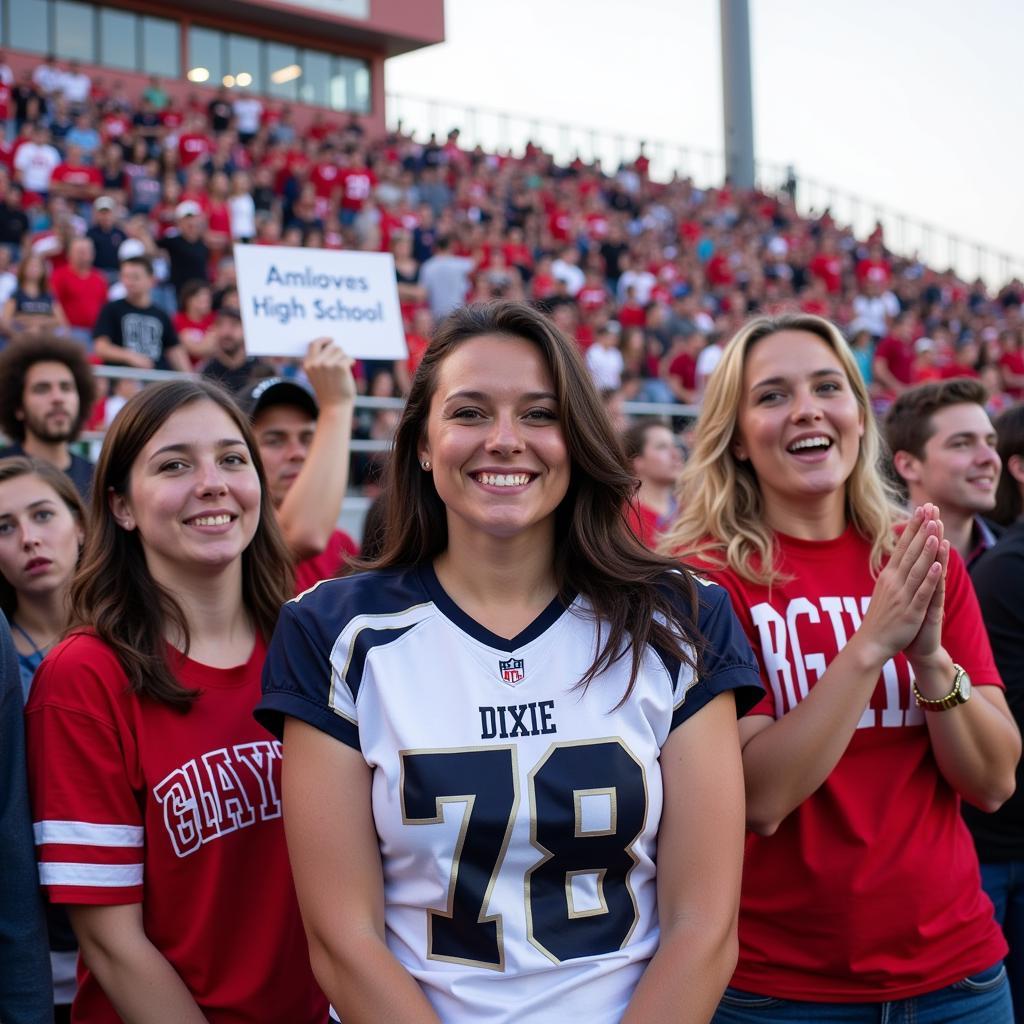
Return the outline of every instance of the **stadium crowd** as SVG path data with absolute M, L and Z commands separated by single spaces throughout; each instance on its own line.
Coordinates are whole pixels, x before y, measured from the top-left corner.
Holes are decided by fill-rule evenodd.
M 926 911 L 942 917 L 942 951 L 921 952 L 926 979 L 899 965 L 900 951 L 871 968 L 894 982 L 886 999 L 935 994 L 928 983 L 962 967 L 990 995 L 1006 948 L 980 892 L 968 833 L 952 837 L 961 794 L 987 812 L 1004 803 L 1012 728 L 1001 685 L 1019 722 L 1022 701 L 1020 587 L 1020 546 L 1024 468 L 1024 284 L 1013 280 L 997 290 L 890 250 L 880 226 L 864 239 L 825 212 L 801 216 L 790 190 L 775 194 L 652 179 L 645 151 L 613 170 L 577 159 L 564 166 L 532 142 L 516 155 L 462 147 L 459 130 L 423 141 L 402 129 L 371 138 L 357 117 L 320 113 L 300 133 L 288 105 L 237 90 L 195 93 L 178 106 L 155 78 L 139 95 L 49 58 L 16 81 L 0 55 L 0 428 L 10 446 L 0 451 L 0 602 L 13 630 L 14 697 L 0 692 L 6 730 L 28 696 L 31 797 L 47 811 L 35 835 L 41 847 L 118 846 L 114 839 L 67 838 L 74 775 L 49 788 L 40 769 L 61 745 L 93 744 L 75 729 L 109 715 L 108 697 L 61 692 L 52 647 L 66 672 L 125 691 L 137 702 L 108 727 L 169 737 L 199 691 L 225 690 L 216 725 L 238 750 L 269 742 L 244 699 L 226 711 L 235 668 L 252 647 L 246 615 L 260 634 L 243 676 L 252 687 L 265 655 L 280 693 L 260 713 L 303 719 L 299 661 L 321 658 L 296 617 L 291 652 L 265 648 L 281 600 L 346 571 L 360 547 L 336 526 L 347 493 L 380 494 L 385 454 L 348 454 L 352 437 L 387 443 L 421 412 L 425 439 L 432 382 L 486 333 L 463 308 L 503 302 L 514 344 L 552 345 L 547 366 L 524 360 L 541 384 L 558 364 L 558 337 L 571 339 L 620 436 L 622 463 L 640 486 L 624 517 L 646 548 L 689 553 L 728 591 L 769 693 L 741 725 L 745 756 L 773 777 L 818 778 L 854 820 L 862 811 L 864 771 L 881 794 L 904 754 L 864 754 L 863 725 L 827 697 L 810 700 L 782 728 L 796 673 L 806 699 L 811 659 L 822 681 L 851 663 L 813 564 L 828 556 L 843 570 L 853 628 L 881 653 L 858 677 L 862 697 L 900 682 L 907 705 L 877 711 L 924 718 L 964 703 L 962 661 L 975 681 L 975 732 L 1003 756 L 948 754 L 961 739 L 918 739 L 922 760 L 938 742 L 940 767 L 907 779 L 938 808 L 920 818 L 943 831 L 961 902 L 928 896 Z M 409 356 L 402 361 L 349 360 L 342 337 L 313 339 L 304 361 L 248 356 L 231 247 L 242 244 L 392 252 Z M 51 849 L 43 856 L 55 1000 L 62 1017 L 75 990 L 76 937 L 87 955 L 75 1013 L 82 1022 L 145 1017 L 144 991 L 133 991 L 118 963 L 158 980 L 161 967 L 137 962 L 132 940 L 178 964 L 187 986 L 259 1013 L 262 996 L 215 958 L 220 977 L 203 979 L 198 956 L 230 940 L 244 901 L 228 858 L 204 877 L 201 899 L 221 930 L 191 947 L 151 920 L 75 908 L 71 921 L 58 904 L 85 904 Z M 137 496 L 125 483 L 149 451 L 185 425 L 209 439 L 238 435 L 224 461 L 260 452 L 256 498 L 236 483 L 242 514 L 253 505 L 252 551 L 231 554 L 237 575 L 209 601 L 187 589 L 189 546 L 154 541 L 151 525 L 170 489 Z M 826 411 L 822 430 L 800 434 L 807 464 L 850 436 L 861 454 L 826 495 L 842 536 L 814 554 L 787 529 L 789 478 L 761 462 L 776 393 L 751 413 L 738 396 L 751 366 L 765 364 L 794 396 L 804 384 L 794 351 L 840 363 L 824 373 L 850 380 L 848 418 Z M 984 885 L 1007 939 L 1013 998 L 1024 1004 L 1023 806 L 1020 793 L 994 815 L 967 811 Z M 761 880 L 834 841 L 814 795 L 795 782 L 783 799 L 747 783 L 748 824 L 757 834 L 746 851 Z M 740 986 L 715 1021 L 742 1021 L 744 989 L 785 1000 L 861 1001 L 838 982 L 801 988 L 807 976 L 835 965 L 757 961 L 756 942 L 779 944 L 763 895 L 744 889 Z M 775 652 L 749 611 L 782 599 L 761 559 L 771 548 L 769 520 L 804 605 L 811 590 L 836 631 L 828 657 Z M 272 1019 L 323 1020 L 324 961 L 311 979 L 295 905 L 282 897 L 269 910 L 298 979 Z M 4 537 L 45 506 L 48 555 L 18 583 L 4 579 Z M 393 569 L 402 515 L 377 503 L 364 530 L 363 558 Z M 831 951 L 841 931 L 867 925 L 825 867 L 793 901 L 836 898 L 836 932 L 818 932 Z M 820 729 L 844 735 L 862 761 L 803 752 L 787 733 L 817 707 Z M 109 747 L 90 762 L 128 816 L 134 799 Z M 27 961 L 2 1017 L 21 1024 L 41 984 Z M 189 379 L 145 388 L 136 378 L 93 374 L 99 365 L 188 372 Z M 459 512 L 457 496 L 433 504 L 405 481 L 410 520 Z M 623 584 L 655 565 L 620 540 L 609 526 Z M 438 451 L 403 451 L 403 473 L 441 473 Z M 153 669 L 170 635 L 186 637 L 184 667 Z M 36 903 L 34 886 L 0 916 L 20 919 L 27 938 Z M 95 480 L 80 433 L 109 432 Z M 254 853 L 288 873 L 284 844 L 276 831 Z M 405 399 L 420 412 L 356 407 L 356 395 Z M 169 580 L 181 585 L 178 614 L 152 611 Z M 890 921 L 874 937 L 919 948 L 916 918 L 911 941 Z M 888 441 L 890 481 L 862 463 Z M 627 416 L 628 401 L 664 404 L 663 418 Z M 230 771 L 260 776 L 266 765 L 246 753 Z M 901 584 L 878 570 L 882 555 L 905 566 Z M 141 876 L 116 891 L 127 905 L 141 899 Z M 221 884 L 239 899 L 227 916 L 215 910 Z M 189 884 L 180 879 L 163 895 L 169 915 Z M 158 982 L 191 1014 L 194 993 Z M 219 511 L 195 519 L 211 534 L 226 526 Z M 902 535 L 896 494 L 917 511 Z M 22 748 L 0 742 L 13 780 Z M 426 355 L 439 327 L 453 355 Z M 91 631 L 84 646 L 60 639 L 71 626 Z M 459 575 L 427 583 L 431 601 Z M 145 868 L 175 876 L 172 855 Z M 946 601 L 948 631 L 928 628 Z M 976 948 L 963 958 L 955 940 L 968 932 Z M 907 588 L 921 566 L 923 603 Z M 735 642 L 719 622 L 713 642 Z M 788 839 L 771 840 L 788 816 Z M 230 651 L 216 650 L 225 623 Z M 720 481 L 709 467 L 731 461 Z M 881 869 L 866 882 L 883 892 Z M 140 749 L 137 772 L 152 768 Z M 17 866 L 33 877 L 34 857 Z M 120 535 L 139 531 L 135 549 Z
M 198 367 L 220 354 L 213 320 L 221 306 L 238 307 L 230 248 L 239 242 L 390 251 L 394 256 L 410 351 L 407 363 L 357 367 L 360 390 L 404 394 L 434 323 L 461 302 L 508 298 L 538 302 L 580 344 L 599 386 L 633 400 L 694 402 L 727 339 L 749 315 L 795 309 L 828 317 L 847 332 L 878 409 L 911 384 L 960 374 L 984 378 L 994 412 L 1024 394 L 1021 305 L 1024 287 L 1016 280 L 996 292 L 887 249 L 881 228 L 861 240 L 826 212 L 800 217 L 789 194 L 741 193 L 727 185 L 701 189 L 688 179 L 653 182 L 645 154 L 612 171 L 577 159 L 565 167 L 532 143 L 518 156 L 463 149 L 457 129 L 422 143 L 403 131 L 368 139 L 356 116 L 321 115 L 299 136 L 287 105 L 240 92 L 196 93 L 173 107 L 157 80 L 138 97 L 48 59 L 22 81 L 3 84 L 0 105 L 8 136 L 0 151 L 1 327 L 8 334 L 64 326 L 105 361 L 137 366 Z M 148 310 L 145 330 L 125 340 L 119 329 L 127 303 Z

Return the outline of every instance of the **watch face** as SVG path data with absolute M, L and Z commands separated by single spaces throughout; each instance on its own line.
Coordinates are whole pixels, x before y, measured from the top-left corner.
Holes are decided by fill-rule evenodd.
M 970 698 L 972 686 L 969 676 L 965 673 L 961 677 L 959 690 L 960 692 L 961 702 L 965 702 Z

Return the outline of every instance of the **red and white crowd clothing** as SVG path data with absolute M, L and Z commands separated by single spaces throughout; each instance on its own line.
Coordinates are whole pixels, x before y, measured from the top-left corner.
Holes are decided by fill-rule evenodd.
M 26 712 L 32 803 L 41 882 L 52 903 L 86 905 L 142 904 L 144 933 L 180 975 L 209 1024 L 241 1024 L 245 1022 L 323 1024 L 328 1006 L 314 981 L 288 863 L 281 818 L 280 744 L 253 719 L 266 646 L 259 638 L 247 663 L 230 669 L 213 669 L 172 652 L 179 681 L 201 693 L 187 713 L 133 693 L 113 651 L 92 634 L 78 633 L 54 649 L 38 670 Z M 91 1024 L 118 1024 L 120 1019 L 89 968 L 79 961 L 79 989 L 71 1020 Z
M 188 132 L 180 135 L 178 141 L 179 158 L 181 167 L 188 167 L 193 163 L 204 158 L 213 151 L 213 142 L 208 136 L 194 132 Z
M 373 190 L 377 183 L 377 178 L 373 172 L 365 168 L 348 168 L 342 172 L 341 180 L 342 194 L 341 205 L 342 209 L 357 212 L 361 210 L 372 194 Z
M 848 748 L 821 787 L 786 817 L 773 836 L 749 835 L 745 856 L 739 924 L 740 958 L 732 983 L 738 989 L 785 999 L 825 1002 L 871 1002 L 907 998 L 933 991 L 992 966 L 1008 949 L 981 884 L 973 843 L 960 815 L 960 800 L 936 766 L 923 711 L 916 707 L 911 690 L 912 670 L 902 654 L 887 662 Z M 869 543 L 851 527 L 833 542 L 809 542 L 776 534 L 782 578 L 769 587 L 750 583 L 727 569 L 705 573 L 726 588 L 757 656 L 768 694 L 749 714 L 780 718 L 804 698 L 863 620 L 873 588 Z M 957 552 L 950 552 L 942 643 L 953 659 L 965 667 L 975 686 L 1002 686 L 971 585 Z
M 300 594 L 319 582 L 342 575 L 349 560 L 358 556 L 359 550 L 355 542 L 346 532 L 336 529 L 332 533 L 324 550 L 319 554 L 299 562 L 295 567 L 295 593 Z

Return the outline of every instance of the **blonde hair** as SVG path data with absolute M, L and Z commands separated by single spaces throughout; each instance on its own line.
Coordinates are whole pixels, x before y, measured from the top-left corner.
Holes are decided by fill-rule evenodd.
M 872 413 L 867 390 L 847 342 L 834 324 L 811 314 L 793 314 L 773 318 L 759 317 L 746 323 L 726 346 L 719 364 L 709 379 L 690 457 L 681 476 L 677 491 L 681 510 L 677 520 L 661 539 L 661 548 L 683 558 L 696 556 L 711 566 L 729 568 L 748 581 L 768 585 L 779 580 L 773 531 L 765 522 L 764 501 L 751 463 L 737 460 L 732 450 L 743 396 L 744 371 L 749 352 L 758 341 L 782 331 L 804 331 L 822 340 L 832 349 L 843 368 L 864 420 L 864 427 L 856 462 L 846 485 L 846 514 L 855 529 L 871 543 L 871 571 L 876 574 L 894 545 L 894 525 L 905 517 L 894 489 L 879 470 L 882 440 Z

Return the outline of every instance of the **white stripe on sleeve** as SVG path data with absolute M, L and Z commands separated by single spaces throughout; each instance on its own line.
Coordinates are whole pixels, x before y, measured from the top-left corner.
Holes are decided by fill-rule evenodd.
M 35 844 L 87 845 L 101 847 L 136 847 L 141 848 L 144 844 L 144 830 L 142 826 L 111 824 L 98 824 L 86 822 L 66 820 L 46 820 L 35 822 L 33 827 Z
M 143 864 L 112 865 L 81 863 L 61 863 L 39 862 L 40 881 L 42 885 L 59 886 L 113 887 L 128 887 L 141 885 L 143 881 Z

